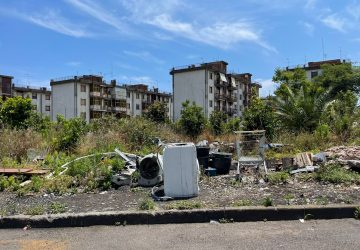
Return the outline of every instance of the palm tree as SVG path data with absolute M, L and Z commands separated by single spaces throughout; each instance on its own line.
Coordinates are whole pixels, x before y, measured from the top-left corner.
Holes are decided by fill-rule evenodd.
M 323 89 L 316 88 L 312 83 L 301 85 L 300 89 L 295 91 L 285 84 L 282 86 L 282 93 L 276 97 L 275 102 L 276 113 L 282 125 L 287 129 L 291 131 L 298 132 L 306 130 L 307 131 L 312 131 L 316 128 L 319 123 L 320 117 L 328 100 L 328 91 L 324 91 Z

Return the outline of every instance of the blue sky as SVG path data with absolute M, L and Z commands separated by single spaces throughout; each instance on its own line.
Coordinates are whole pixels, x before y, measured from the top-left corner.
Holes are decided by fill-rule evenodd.
M 14 83 L 25 85 L 49 85 L 49 79 L 66 76 L 88 74 L 102 74 L 106 80 L 116 79 L 121 83 L 147 83 L 166 91 L 171 91 L 171 78 L 169 71 L 171 67 L 223 59 L 229 63 L 229 69 L 240 73 L 249 72 L 253 74 L 253 79 L 263 83 L 262 95 L 268 95 L 275 87 L 271 80 L 275 68 L 303 64 L 307 61 L 323 60 L 323 44 L 326 59 L 343 58 L 357 62 L 360 58 L 360 1 L 354 0 L 345 1 L 333 0 L 223 0 L 194 1 L 186 0 L 106 0 L 102 1 L 88 0 L 20 0 L 14 1 L 0 0 L 0 56 L 0 74 L 14 75 Z

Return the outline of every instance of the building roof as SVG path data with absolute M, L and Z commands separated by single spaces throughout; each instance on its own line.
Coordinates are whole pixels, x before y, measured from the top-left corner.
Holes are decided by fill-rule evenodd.
M 28 86 L 24 87 L 26 86 L 19 86 L 13 85 L 13 90 L 20 92 L 29 92 L 44 93 L 51 94 L 51 90 L 50 90 L 45 87 Z
M 338 65 L 346 62 L 345 60 L 341 61 L 340 59 L 335 59 L 331 60 L 326 60 L 320 61 L 310 62 L 309 61 L 307 65 L 298 66 L 294 67 L 286 67 L 286 70 L 292 71 L 293 70 L 296 68 L 301 68 L 305 70 L 316 70 L 321 68 L 321 66 L 325 64 Z
M 6 78 L 10 78 L 13 79 L 15 77 L 6 75 L 0 75 L 0 77 Z
M 216 61 L 212 62 L 197 64 L 193 64 L 182 66 L 175 67 L 171 69 L 170 74 L 172 75 L 176 73 L 180 73 L 184 72 L 195 71 L 199 70 L 208 69 L 215 71 L 220 71 L 218 72 L 226 73 L 226 68 L 228 64 L 226 61 Z

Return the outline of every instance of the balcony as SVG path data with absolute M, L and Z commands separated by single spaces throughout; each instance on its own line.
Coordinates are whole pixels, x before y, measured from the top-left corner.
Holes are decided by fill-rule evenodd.
M 227 112 L 228 114 L 228 115 L 232 116 L 232 115 L 236 114 L 237 110 L 236 112 L 236 109 L 232 108 L 229 108 Z
M 107 108 L 101 105 L 90 105 L 90 110 L 95 111 L 106 111 L 107 109 Z
M 92 91 L 94 92 L 90 92 L 90 97 L 101 97 L 102 96 L 100 92 L 96 92 Z
M 214 84 L 216 87 L 227 87 L 228 85 L 228 83 L 223 81 L 219 79 L 217 79 Z
M 224 95 L 219 93 L 215 93 L 215 95 L 214 93 L 215 99 L 221 100 L 225 100 L 225 96 Z
M 214 108 L 215 111 L 220 111 L 220 107 L 217 105 L 215 105 Z
M 227 98 L 228 102 L 232 103 L 236 101 L 236 96 L 234 95 L 228 95 Z

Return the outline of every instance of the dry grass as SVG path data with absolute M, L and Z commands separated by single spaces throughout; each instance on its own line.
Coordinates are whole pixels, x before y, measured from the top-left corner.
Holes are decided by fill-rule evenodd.
M 13 130 L 5 129 L 0 131 L 0 162 L 5 158 L 11 158 L 15 160 L 20 161 L 21 159 L 26 157 L 29 149 L 42 150 L 47 149 L 47 143 L 45 142 L 40 134 L 30 129 L 26 130 Z

